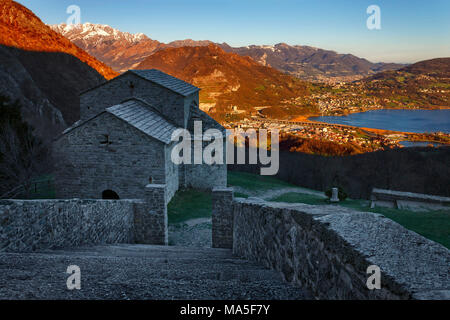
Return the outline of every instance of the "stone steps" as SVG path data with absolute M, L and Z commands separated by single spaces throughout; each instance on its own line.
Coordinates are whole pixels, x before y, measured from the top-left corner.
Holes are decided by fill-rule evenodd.
M 141 245 L 103 245 L 92 247 L 82 247 L 71 249 L 47 251 L 25 254 L 5 253 L 0 255 L 0 283 L 7 283 L 7 286 L 0 286 L 0 299 L 16 298 L 23 299 L 260 299 L 303 299 L 311 297 L 308 292 L 298 287 L 285 283 L 278 272 L 267 269 L 256 263 L 233 257 L 231 250 L 222 249 Z M 65 273 L 68 266 L 74 264 L 81 268 L 82 289 L 70 291 L 66 289 L 66 281 L 69 275 Z

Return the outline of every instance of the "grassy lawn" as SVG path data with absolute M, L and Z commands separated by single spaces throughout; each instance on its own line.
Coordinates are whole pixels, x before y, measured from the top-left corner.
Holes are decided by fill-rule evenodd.
M 234 192 L 234 197 L 237 198 L 249 198 L 249 195 L 245 194 L 246 193 Z
M 273 189 L 289 187 L 296 187 L 296 186 L 269 176 L 264 176 L 248 173 L 232 171 L 228 171 L 228 186 L 234 186 L 241 187 L 251 191 L 261 190 L 262 191 Z
M 212 211 L 212 202 L 211 193 L 190 189 L 185 190 L 179 190 L 171 200 L 168 206 L 168 220 L 169 224 L 174 224 L 186 221 L 192 219 L 200 218 L 211 217 Z
M 54 179 L 52 175 L 44 175 L 32 183 L 30 194 L 30 198 L 33 199 L 55 199 L 56 196 L 54 184 Z
M 54 177 L 51 175 L 43 175 L 38 178 L 34 179 L 30 184 L 30 188 L 27 193 L 24 187 L 20 186 L 16 191 L 15 197 L 19 199 L 31 199 L 29 200 L 38 199 L 55 199 L 56 195 L 54 181 Z

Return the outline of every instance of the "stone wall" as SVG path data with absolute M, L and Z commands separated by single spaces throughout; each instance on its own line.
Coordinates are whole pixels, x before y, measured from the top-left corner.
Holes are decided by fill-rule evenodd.
M 212 248 L 227 248 L 231 249 L 233 245 L 233 188 L 214 188 L 212 192 Z
M 185 186 L 188 188 L 193 188 L 206 190 L 210 190 L 216 187 L 226 187 L 227 183 L 227 164 L 215 164 L 211 165 L 207 164 L 188 164 L 184 165 L 185 177 Z
M 165 177 L 166 190 L 167 192 L 166 197 L 167 203 L 170 201 L 182 184 L 180 184 L 180 171 L 179 167 L 183 165 L 176 165 L 171 159 L 171 155 L 172 151 L 176 144 L 174 141 L 170 145 L 166 146 L 165 151 L 165 160 L 166 164 L 165 169 Z M 152 183 L 158 183 L 157 181 Z
M 210 165 L 206 163 L 199 164 L 195 164 L 195 139 L 198 139 L 193 137 L 191 141 L 191 164 L 185 164 L 183 169 L 184 173 L 184 187 L 208 190 L 211 190 L 215 187 L 227 187 L 227 175 L 226 152 L 226 148 L 223 149 L 223 160 L 222 164 L 215 163 Z M 202 144 L 203 152 L 210 142 L 208 141 L 203 141 Z M 224 141 L 224 147 L 225 145 L 225 139 Z
M 60 200 L 0 200 L 0 251 L 25 252 L 37 250 L 69 247 L 107 243 L 140 243 L 145 244 L 168 245 L 167 216 L 167 201 L 165 185 L 148 185 L 145 189 L 145 200 L 82 200 L 78 199 Z
M 0 251 L 27 252 L 38 250 L 68 247 L 105 243 L 134 243 L 134 223 L 133 218 L 135 213 L 144 211 L 145 207 L 142 201 L 136 200 L 122 200 L 118 201 L 104 200 L 86 200 L 73 199 L 69 200 L 0 200 Z
M 149 184 L 145 188 L 145 198 L 144 200 L 145 206 L 144 210 L 139 210 L 135 212 L 134 220 L 135 230 L 135 241 L 138 243 L 164 245 L 168 245 L 168 224 L 167 207 L 168 199 L 166 186 L 164 185 Z
M 258 261 L 270 268 L 279 270 L 286 280 L 310 288 L 317 299 L 450 299 L 450 251 L 443 246 L 427 239 L 378 214 L 359 212 L 336 206 L 312 206 L 299 204 L 269 203 L 252 199 L 233 201 L 233 253 L 244 258 Z M 371 265 L 377 265 L 381 270 L 381 289 L 369 290 L 366 285 L 369 275 L 366 269 Z

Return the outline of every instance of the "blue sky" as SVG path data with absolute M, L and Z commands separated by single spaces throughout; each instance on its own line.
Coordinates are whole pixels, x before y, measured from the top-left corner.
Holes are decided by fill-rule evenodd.
M 18 2 L 29 8 L 46 23 L 51 24 L 66 22 L 68 15 L 65 9 L 70 5 L 78 5 L 81 10 L 81 23 L 87 22 L 107 24 L 120 30 L 134 33 L 141 32 L 153 39 L 164 42 L 189 38 L 197 40 L 211 40 L 215 42 L 226 42 L 233 46 L 243 46 L 251 44 L 274 44 L 282 42 L 290 44 L 308 45 L 336 51 L 340 53 L 351 53 L 374 62 L 380 61 L 409 63 L 436 57 L 450 57 L 450 0 L 369 0 L 312 0 L 308 1 L 298 0 L 115 0 L 19 0 Z M 369 16 L 366 12 L 367 7 L 372 4 L 379 5 L 381 12 L 381 30 L 369 30 L 366 26 L 366 21 Z

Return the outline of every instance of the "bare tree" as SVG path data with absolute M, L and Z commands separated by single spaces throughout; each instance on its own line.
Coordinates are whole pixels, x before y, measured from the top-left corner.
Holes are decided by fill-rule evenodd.
M 11 198 L 16 197 L 22 192 L 27 199 L 30 195 L 32 182 L 35 178 L 45 173 L 50 172 L 52 163 L 50 160 L 50 148 L 34 136 L 31 128 L 27 126 L 22 134 L 18 134 L 18 130 L 8 123 L 4 123 L 0 128 L 0 176 L 2 179 L 2 184 L 0 188 L 0 198 L 10 197 Z

